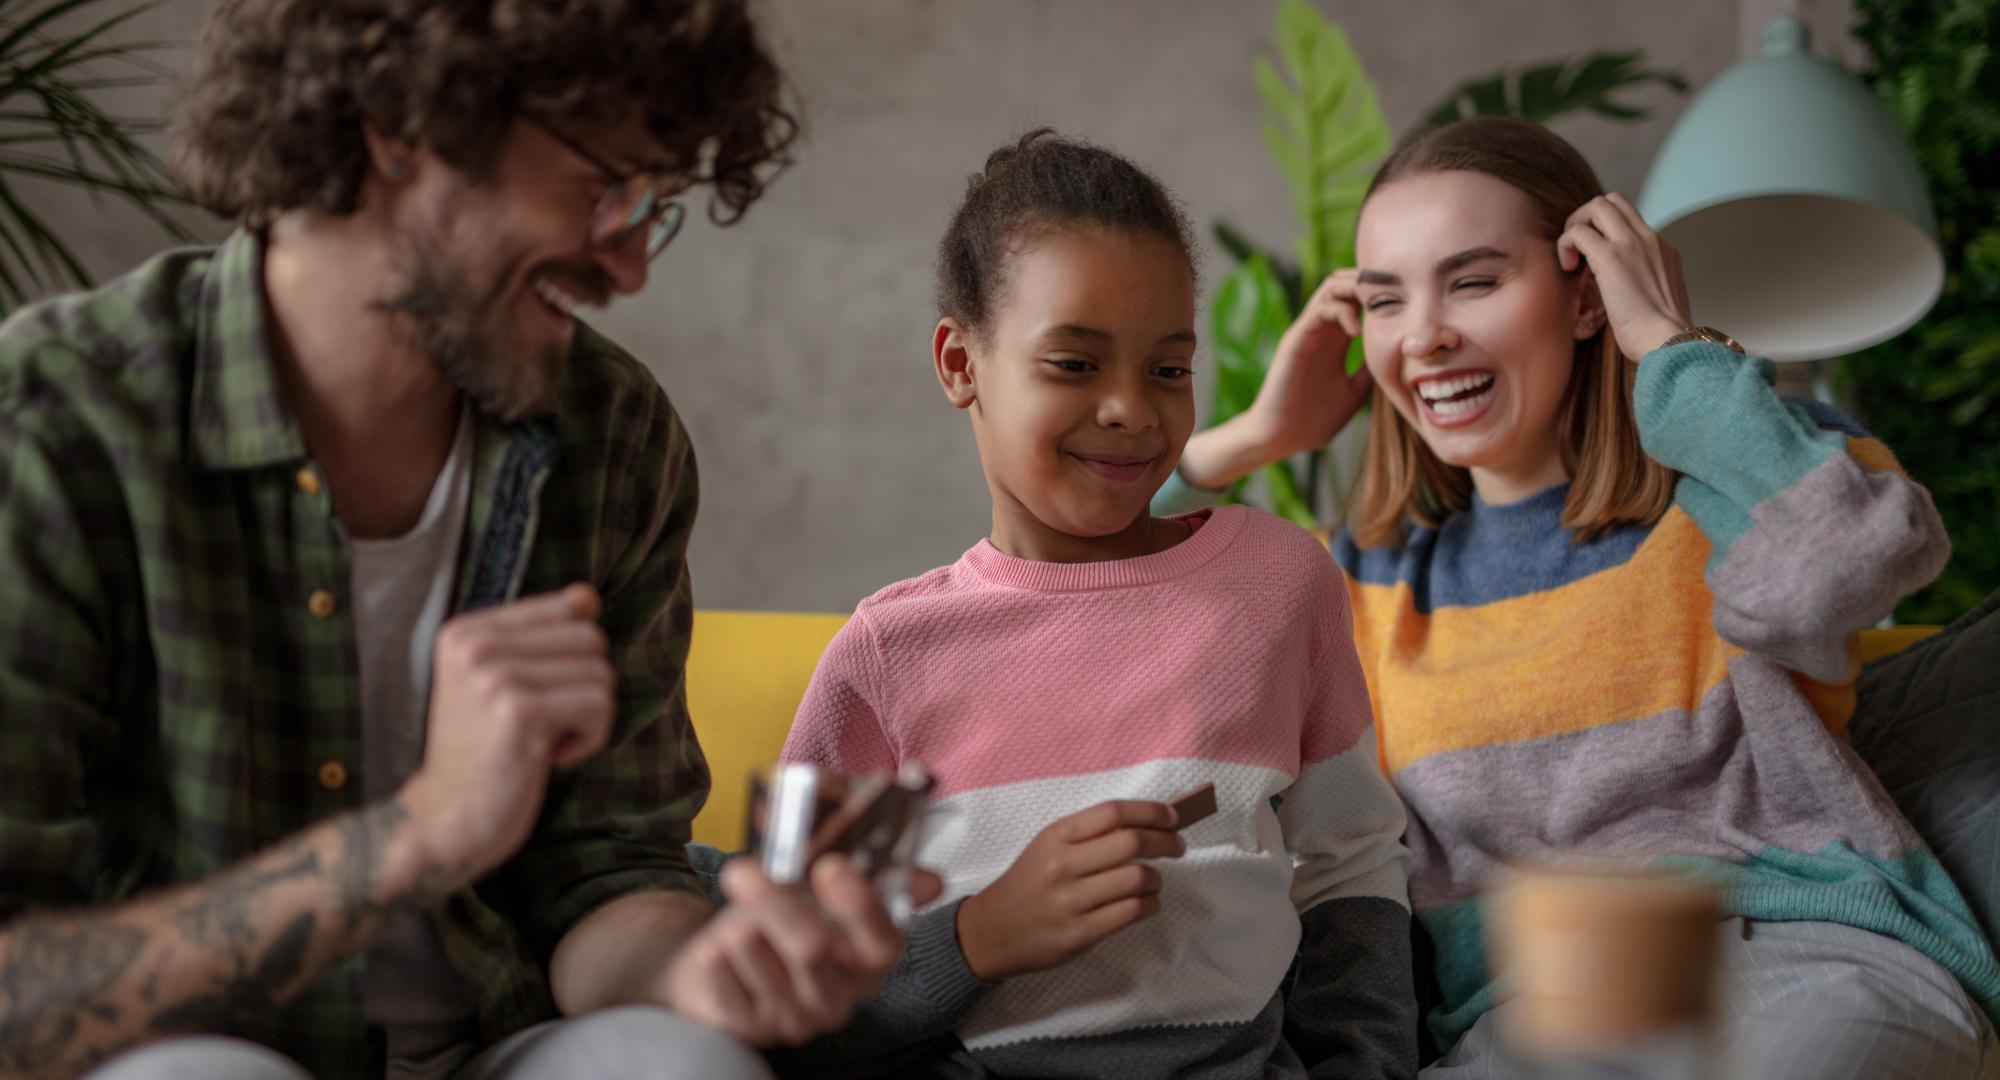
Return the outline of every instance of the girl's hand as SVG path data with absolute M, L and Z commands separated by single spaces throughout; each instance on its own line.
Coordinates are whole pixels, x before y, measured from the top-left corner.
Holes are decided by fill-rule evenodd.
M 1110 800 L 1061 819 L 1041 830 L 999 879 L 961 904 L 957 918 L 958 937 L 969 968 L 981 980 L 990 982 L 1052 968 L 1079 955 L 1113 933 L 1158 911 L 1161 882 L 1157 871 L 1134 860 L 1180 857 L 1186 844 L 1172 831 L 1175 814 L 1165 803 Z
M 1249 413 L 1255 420 L 1272 461 L 1325 446 L 1344 428 L 1367 399 L 1372 383 L 1366 367 L 1350 377 L 1345 370 L 1350 343 L 1360 334 L 1360 313 L 1356 296 L 1358 270 L 1343 267 L 1320 284 L 1276 346 L 1269 369 Z
M 1596 283 L 1611 330 L 1622 353 L 1635 362 L 1691 324 L 1685 281 L 1678 252 L 1645 223 L 1634 206 L 1623 195 L 1612 193 L 1591 200 L 1572 214 L 1557 244 L 1560 265 L 1566 273 L 1585 263 Z

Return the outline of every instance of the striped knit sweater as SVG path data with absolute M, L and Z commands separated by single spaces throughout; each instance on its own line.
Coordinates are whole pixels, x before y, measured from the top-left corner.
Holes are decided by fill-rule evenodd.
M 946 896 L 915 922 L 905 963 L 846 1032 L 809 1047 L 791 1063 L 802 1076 L 916 1068 L 957 1060 L 1001 1075 L 1279 1077 L 1413 1074 L 1417 1023 L 1411 982 L 1403 811 L 1381 772 L 1339 574 L 1310 534 L 1264 513 L 1233 506 L 1189 517 L 1193 536 L 1161 554 L 1109 562 L 1065 565 L 1008 558 L 984 541 L 955 564 L 888 588 L 865 601 L 826 652 L 802 705 L 783 757 L 861 772 L 919 759 L 936 775 L 935 814 L 920 857 L 947 879 Z M 1219 813 L 1185 830 L 1186 855 L 1155 863 L 1163 878 L 1161 910 L 1058 968 L 986 986 L 970 973 L 956 939 L 957 902 L 995 880 L 1046 824 L 1106 799 L 1165 799 L 1205 781 L 1215 783 Z M 1280 989 L 1296 959 L 1297 977 L 1288 997 Z
M 1495 985 L 1484 964 L 1479 896 L 1501 864 L 1582 855 L 1615 857 L 1697 875 L 1722 886 L 1731 913 L 1760 920 L 1828 920 L 1899 938 L 1953 972 L 1990 1016 L 2000 1017 L 2000 968 L 1961 895 L 1844 738 L 1855 701 L 1856 635 L 1940 570 L 1949 548 L 1928 493 L 1901 473 L 1887 449 L 1828 407 L 1782 401 L 1768 388 L 1769 365 L 1699 341 L 1655 352 L 1640 363 L 1634 404 L 1646 453 L 1680 473 L 1674 504 L 1661 520 L 1577 545 L 1559 521 L 1567 486 L 1503 507 L 1479 504 L 1394 548 L 1361 550 L 1343 535 L 1333 548 L 1349 579 L 1358 648 L 1372 694 L 1385 766 L 1409 809 L 1413 907 L 1435 942 L 1444 1002 L 1429 1023 L 1447 1048 L 1494 1001 Z

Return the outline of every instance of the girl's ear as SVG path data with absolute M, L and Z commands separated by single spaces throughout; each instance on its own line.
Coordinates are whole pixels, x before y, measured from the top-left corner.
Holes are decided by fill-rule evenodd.
M 958 409 L 970 408 L 976 400 L 970 330 L 954 317 L 940 319 L 934 331 L 933 354 L 936 374 L 948 400 Z
M 1573 286 L 1575 293 L 1572 302 L 1573 335 L 1578 342 L 1588 340 L 1604 328 L 1607 317 L 1601 294 L 1592 271 L 1585 265 L 1577 275 Z

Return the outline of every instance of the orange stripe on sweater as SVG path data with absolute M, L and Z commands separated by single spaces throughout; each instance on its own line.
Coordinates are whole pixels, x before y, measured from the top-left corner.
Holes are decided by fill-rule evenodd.
M 1392 773 L 1434 753 L 1485 745 L 1527 741 L 1679 709 L 1691 710 L 1727 676 L 1727 661 L 1744 653 L 1715 634 L 1710 619 L 1710 596 L 1700 581 L 1710 545 L 1690 518 L 1673 508 L 1626 564 L 1553 589 L 1474 607 L 1446 607 L 1426 617 L 1416 612 L 1408 585 L 1378 586 L 1350 583 L 1357 642 L 1373 702 L 1385 769 Z
M 1373 707 L 1382 766 L 1389 775 L 1433 753 L 1544 738 L 1676 710 L 1692 711 L 1727 675 L 1727 663 L 1746 652 L 1716 634 L 1702 571 L 1710 546 L 1692 520 L 1677 507 L 1670 510 L 1626 564 L 1553 589 L 1474 607 L 1445 607 L 1425 616 L 1416 612 L 1408 584 L 1364 585 L 1349 580 L 1356 640 Z M 1844 736 L 1855 706 L 1853 662 L 1843 683 L 1825 684 L 1794 675 L 1803 695 L 1835 735 Z

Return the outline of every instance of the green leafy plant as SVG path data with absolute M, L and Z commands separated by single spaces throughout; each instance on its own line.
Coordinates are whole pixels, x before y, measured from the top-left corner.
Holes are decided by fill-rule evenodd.
M 1438 126 L 1474 115 L 1509 115 L 1539 123 L 1570 112 L 1586 111 L 1619 121 L 1639 121 L 1651 115 L 1648 108 L 1614 100 L 1614 96 L 1639 86 L 1657 84 L 1683 94 L 1690 88 L 1685 78 L 1675 71 L 1641 68 L 1643 53 L 1633 52 L 1577 57 L 1529 66 L 1463 82 L 1427 115 L 1426 124 Z
M 1225 221 L 1214 224 L 1214 237 L 1238 264 L 1217 286 L 1210 313 L 1216 377 L 1209 422 L 1217 425 L 1251 407 L 1279 338 L 1312 292 L 1330 271 L 1353 263 L 1355 223 L 1368 182 L 1394 142 L 1373 86 L 1342 31 L 1305 0 L 1279 0 L 1272 30 L 1278 61 L 1258 55 L 1255 75 L 1261 99 L 1260 120 L 1267 152 L 1285 179 L 1299 227 L 1291 257 L 1263 249 Z M 1639 52 L 1588 56 L 1534 65 L 1463 82 L 1427 114 L 1425 124 L 1443 123 L 1469 115 L 1512 115 L 1541 122 L 1569 112 L 1588 111 L 1619 120 L 1643 119 L 1648 110 L 1616 99 L 1619 94 L 1652 83 L 1685 93 L 1688 84 L 1677 73 L 1642 68 Z M 1323 449 L 1263 469 L 1271 510 L 1309 527 L 1321 523 L 1344 499 L 1346 484 L 1331 466 L 1331 452 Z M 1350 373 L 1362 364 L 1358 342 L 1346 359 Z M 1230 491 L 1232 501 L 1245 498 L 1248 479 Z
M 1929 488 L 1954 543 L 1953 558 L 1938 581 L 1904 601 L 1896 615 L 1908 622 L 1946 622 L 1965 612 L 2000 585 L 2000 60 L 1993 51 L 2000 38 L 2000 0 L 1858 0 L 1856 36 L 1869 51 L 1873 69 L 1862 74 L 1897 118 L 1928 181 L 1947 272 L 1942 297 L 1924 319 L 1897 339 L 1842 360 L 1842 380 L 1868 427 L 1896 452 L 1905 470 Z
M 1261 250 L 1225 223 L 1216 225 L 1217 240 L 1242 261 L 1218 286 L 1211 312 L 1211 336 L 1218 369 L 1210 423 L 1219 423 L 1247 409 L 1255 398 L 1277 341 L 1309 294 L 1330 271 L 1352 262 L 1355 219 L 1372 172 L 1393 142 L 1372 85 L 1342 32 L 1303 0 L 1280 0 L 1274 22 L 1274 37 L 1284 74 L 1266 54 L 1256 57 L 1255 74 L 1262 101 L 1262 131 L 1267 151 L 1285 178 L 1300 229 L 1294 241 L 1295 263 Z M 1318 518 L 1319 479 L 1328 451 L 1306 454 L 1303 476 L 1296 462 L 1276 462 L 1264 471 L 1274 512 L 1311 527 Z M 1358 362 L 1358 348 L 1349 357 L 1350 366 Z M 1231 497 L 1241 498 L 1241 483 Z
M 162 128 L 159 122 L 111 115 L 91 97 L 98 91 L 155 83 L 159 75 L 141 57 L 165 44 L 112 42 L 112 33 L 144 10 L 93 0 L 0 0 L 0 312 L 57 289 L 89 285 L 90 278 L 72 249 L 16 189 L 20 178 L 59 182 L 123 199 L 141 210 L 177 239 L 187 236 L 165 209 L 185 202 L 160 160 L 137 140 Z M 80 20 L 83 30 L 61 30 Z M 117 67 L 122 74 L 100 73 L 106 67 Z

